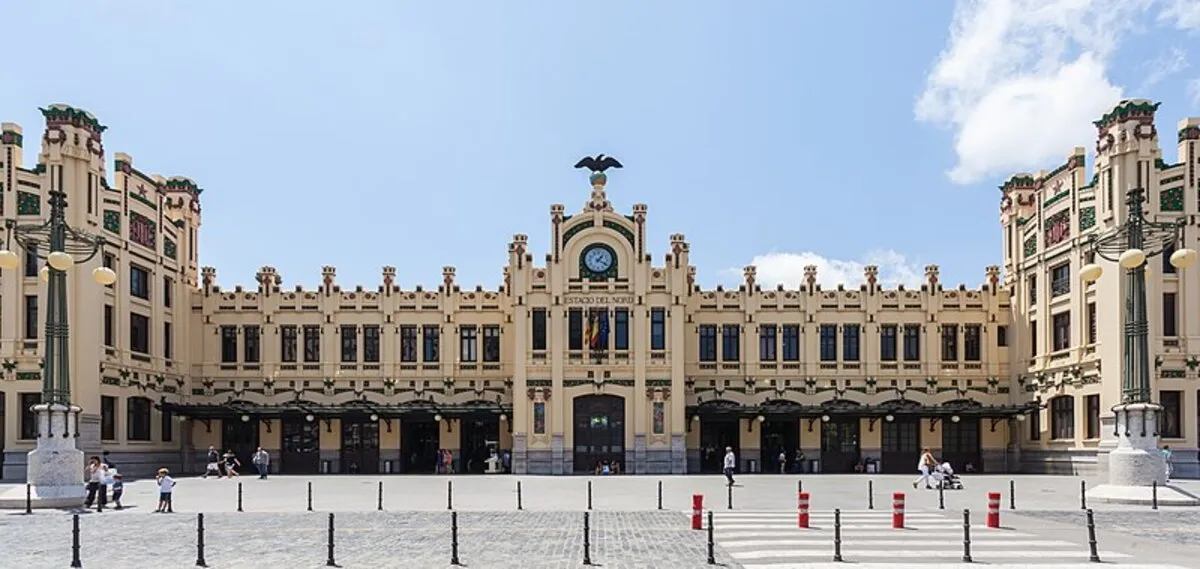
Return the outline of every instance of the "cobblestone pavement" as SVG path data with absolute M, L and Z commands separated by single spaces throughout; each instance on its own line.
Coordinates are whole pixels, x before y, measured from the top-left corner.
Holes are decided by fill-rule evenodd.
M 574 512 L 460 512 L 459 517 L 459 560 L 471 569 L 561 569 L 583 567 L 583 514 Z M 326 567 L 328 513 L 253 514 L 219 513 L 205 515 L 206 562 L 212 568 Z M 368 512 L 335 514 L 335 561 L 344 568 L 370 568 L 439 569 L 450 566 L 451 548 L 450 512 Z M 81 560 L 84 566 L 130 569 L 193 566 L 196 560 L 196 515 L 188 514 L 145 515 L 129 511 L 81 514 Z M 685 569 L 709 567 L 706 563 L 706 532 L 687 529 L 688 517 L 678 512 L 592 512 L 591 517 L 591 561 L 607 569 Z M 66 515 L 25 515 L 9 513 L 0 517 L 0 546 L 4 567 L 35 569 L 67 567 L 71 560 L 71 518 Z M 717 551 L 717 562 L 731 569 L 740 569 L 724 551 Z

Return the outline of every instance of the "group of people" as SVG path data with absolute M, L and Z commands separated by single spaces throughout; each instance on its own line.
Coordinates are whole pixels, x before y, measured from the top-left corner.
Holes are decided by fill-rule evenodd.
M 242 466 L 236 455 L 232 450 L 228 450 L 223 454 L 219 453 L 214 446 L 210 446 L 207 453 L 207 461 L 203 477 L 207 479 L 210 474 L 215 474 L 218 478 L 225 477 L 230 478 L 240 476 L 239 470 Z M 260 479 L 266 479 L 269 472 L 270 455 L 264 448 L 258 447 L 252 458 L 252 463 L 256 469 Z

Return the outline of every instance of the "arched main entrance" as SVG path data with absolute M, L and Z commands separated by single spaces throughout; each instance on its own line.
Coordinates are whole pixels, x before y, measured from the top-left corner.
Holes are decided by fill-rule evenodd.
M 625 410 L 624 398 L 613 395 L 583 395 L 575 398 L 573 402 L 574 428 L 573 432 L 574 452 L 574 472 L 593 472 L 598 463 L 609 462 L 620 462 L 624 468 Z

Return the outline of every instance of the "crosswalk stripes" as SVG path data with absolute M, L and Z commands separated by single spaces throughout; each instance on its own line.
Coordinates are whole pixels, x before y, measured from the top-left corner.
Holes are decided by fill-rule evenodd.
M 846 510 L 841 512 L 841 552 L 844 561 L 854 562 L 856 568 L 866 569 L 876 564 L 894 569 L 903 566 L 923 567 L 928 565 L 951 566 L 963 563 L 963 521 L 954 516 L 936 512 L 908 512 L 905 517 L 905 529 L 892 529 L 892 512 L 885 510 Z M 798 529 L 796 512 L 714 511 L 714 542 L 747 569 L 818 569 L 822 567 L 846 567 L 834 562 L 834 513 L 830 511 L 811 511 L 809 529 Z M 1034 564 L 1062 569 L 1087 566 L 1089 555 L 1087 545 L 1006 529 L 989 529 L 980 521 L 972 524 L 970 547 L 973 560 L 995 569 L 1006 563 L 1025 565 Z M 1132 556 L 1120 552 L 1100 551 L 1100 556 L 1109 566 L 1151 569 L 1176 569 L 1167 565 L 1125 565 L 1120 562 Z

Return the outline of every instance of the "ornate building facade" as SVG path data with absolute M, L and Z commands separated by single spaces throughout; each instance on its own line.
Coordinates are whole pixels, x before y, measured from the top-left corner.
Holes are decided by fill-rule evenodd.
M 685 235 L 672 235 L 666 251 L 655 255 L 646 240 L 647 205 L 618 213 L 608 199 L 604 169 L 590 174 L 591 197 L 578 209 L 553 204 L 549 213 L 550 250 L 536 259 L 523 233 L 512 236 L 501 288 L 462 288 L 448 265 L 437 287 L 401 287 L 395 267 L 383 267 L 378 285 L 341 286 L 331 265 L 315 290 L 286 285 L 274 267 L 261 267 L 253 287 L 222 288 L 215 269 L 197 265 L 201 189 L 189 179 L 145 174 L 122 152 L 105 164 L 101 123 L 83 110 L 56 105 L 43 110 L 47 122 L 35 166 L 25 168 L 22 128 L 4 123 L 0 170 L 5 220 L 41 220 L 46 190 L 56 184 L 68 193 L 70 223 L 109 238 L 102 262 L 121 277 L 109 288 L 93 284 L 82 269 L 70 277 L 73 393 L 85 416 L 80 446 L 91 454 L 107 449 L 124 472 L 146 473 L 163 464 L 194 472 L 209 445 L 247 455 L 259 445 L 273 453 L 273 469 L 287 473 L 432 473 L 439 449 L 451 450 L 459 470 L 479 472 L 492 451 L 509 454 L 516 473 L 566 474 L 618 463 L 626 473 L 717 472 L 726 446 L 736 449 L 742 470 L 771 472 L 786 471 L 852 472 L 859 468 L 910 474 L 923 446 L 961 468 L 990 472 L 1089 468 L 1101 453 L 1102 437 L 1092 437 L 1092 395 L 1101 395 L 1101 415 L 1119 391 L 1119 348 L 1119 326 L 1116 284 L 1104 279 L 1086 290 L 1072 276 L 1062 292 L 1061 258 L 1078 267 L 1085 235 L 1121 212 L 1094 183 L 1087 186 L 1080 152 L 1055 173 L 1015 176 L 1003 187 L 1004 266 L 986 266 L 980 287 L 943 287 L 936 264 L 928 266 L 921 287 L 884 288 L 868 266 L 859 285 L 822 288 L 814 266 L 789 287 L 762 288 L 751 265 L 737 288 L 699 288 Z M 0 435 L 3 479 L 20 479 L 37 431 L 28 407 L 40 397 L 41 303 L 46 291 L 35 262 L 0 275 Z M 1176 336 L 1162 338 L 1161 384 L 1180 386 L 1180 447 L 1196 448 L 1194 424 L 1181 411 L 1195 406 L 1195 390 L 1183 389 L 1196 370 L 1186 353 L 1187 334 L 1198 335 L 1196 277 L 1160 274 L 1162 292 L 1176 291 Z M 1174 215 L 1196 215 L 1196 118 L 1180 128 L 1180 165 L 1153 164 L 1154 194 L 1192 196 L 1159 208 Z M 1106 149 L 1097 162 L 1100 179 L 1128 185 L 1134 160 Z M 1159 157 L 1152 138 L 1136 137 L 1133 154 Z M 1079 321 L 1102 324 L 1062 328 L 1063 306 Z M 1062 400 L 1072 400 L 1071 431 L 1065 428 Z

